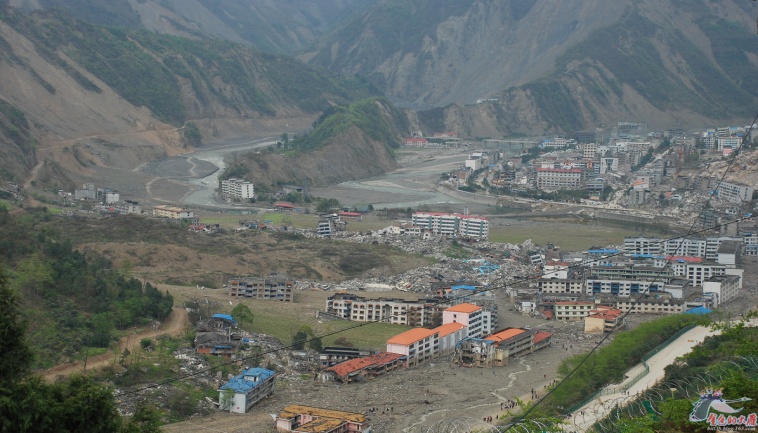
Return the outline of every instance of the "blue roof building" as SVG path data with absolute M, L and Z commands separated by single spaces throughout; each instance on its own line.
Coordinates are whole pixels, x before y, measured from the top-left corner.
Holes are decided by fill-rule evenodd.
M 227 314 L 215 314 L 211 317 L 214 318 L 219 319 L 231 322 L 235 326 L 237 326 L 237 321 L 231 315 Z
M 222 410 L 228 410 L 235 413 L 244 413 L 257 402 L 273 393 L 275 377 L 275 372 L 264 368 L 251 368 L 242 371 L 239 375 L 235 376 L 227 383 L 219 389 L 219 408 Z

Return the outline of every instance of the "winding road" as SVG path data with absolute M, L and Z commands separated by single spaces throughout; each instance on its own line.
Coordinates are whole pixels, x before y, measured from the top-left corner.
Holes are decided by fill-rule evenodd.
M 82 361 L 77 361 L 68 363 L 60 364 L 41 373 L 44 379 L 49 382 L 53 382 L 60 377 L 65 377 L 75 373 L 83 373 L 89 370 L 98 369 L 110 365 L 114 365 L 117 361 L 117 357 L 127 348 L 131 353 L 142 339 L 149 338 L 153 339 L 163 335 L 178 336 L 185 330 L 189 322 L 187 312 L 184 308 L 174 307 L 167 319 L 156 329 L 132 334 L 122 338 L 119 342 L 118 347 L 118 352 L 111 351 L 88 359 L 86 365 L 86 370 Z

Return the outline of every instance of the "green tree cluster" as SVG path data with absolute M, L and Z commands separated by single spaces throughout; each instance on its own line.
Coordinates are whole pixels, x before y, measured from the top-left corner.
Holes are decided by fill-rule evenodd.
M 46 366 L 59 360 L 61 354 L 71 356 L 85 347 L 108 347 L 112 340 L 114 331 L 150 321 L 164 319 L 172 310 L 174 298 L 149 284 L 130 277 L 113 268 L 112 263 L 100 256 L 89 257 L 73 248 L 69 240 L 60 241 L 57 234 L 46 225 L 51 216 L 45 209 L 32 209 L 21 215 L 9 215 L 4 208 L 0 208 L 0 248 L 4 253 L 0 262 L 10 268 L 8 284 L 22 296 L 25 313 L 35 318 L 29 330 L 34 350 L 42 354 L 36 366 Z
M 117 409 L 114 395 L 109 389 L 97 384 L 90 378 L 76 376 L 54 384 L 45 384 L 41 378 L 31 374 L 30 370 L 33 354 L 25 337 L 25 327 L 15 291 L 8 286 L 4 271 L 0 269 L 0 414 L 0 432 L 23 433 L 27 432 L 58 433 L 90 432 L 117 433 L 156 433 L 160 431 L 160 415 L 154 408 L 140 407 L 131 419 L 123 419 Z

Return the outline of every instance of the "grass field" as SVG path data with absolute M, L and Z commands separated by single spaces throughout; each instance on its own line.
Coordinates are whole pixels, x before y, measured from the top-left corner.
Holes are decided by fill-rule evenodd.
M 219 301 L 219 313 L 230 313 L 232 308 L 230 301 L 235 305 L 240 301 L 250 308 L 254 316 L 253 327 L 247 331 L 258 333 L 263 333 L 277 338 L 285 344 L 290 344 L 295 333 L 303 326 L 309 326 L 317 337 L 349 328 L 353 329 L 324 337 L 322 341 L 324 346 L 332 345 L 337 338 L 345 337 L 357 347 L 384 351 L 387 339 L 411 328 L 406 326 L 377 323 L 354 322 L 337 320 L 329 321 L 319 321 L 316 317 L 316 311 L 325 309 L 326 298 L 333 293 L 318 291 L 295 291 L 295 303 L 286 303 L 275 301 L 229 298 L 223 290 L 208 290 L 200 291 L 193 287 L 163 285 L 159 285 L 161 290 L 168 290 L 175 298 L 175 305 L 183 305 L 185 301 L 194 297 Z M 371 297 L 389 296 L 406 299 L 417 299 L 418 294 L 398 292 L 381 293 L 361 293 L 362 296 Z
M 520 244 L 530 238 L 534 244 L 541 245 L 551 242 L 565 251 L 585 251 L 592 247 L 604 247 L 610 245 L 621 245 L 625 236 L 659 236 L 668 234 L 655 231 L 648 230 L 641 234 L 635 227 L 628 228 L 605 225 L 583 224 L 574 222 L 548 221 L 531 220 L 527 222 L 517 222 L 508 227 L 498 227 L 490 230 L 490 241 Z
M 279 227 L 283 225 L 292 226 L 298 229 L 315 229 L 319 219 L 318 214 L 308 214 L 292 212 L 270 212 L 261 214 L 247 215 L 240 215 L 220 214 L 214 213 L 201 216 L 201 222 L 205 224 L 219 224 L 225 228 L 232 228 L 239 227 L 239 220 L 256 220 L 260 222 L 271 221 L 275 227 Z M 347 231 L 360 232 L 382 229 L 392 224 L 394 220 L 389 220 L 379 217 L 374 214 L 366 214 L 363 221 L 347 221 Z

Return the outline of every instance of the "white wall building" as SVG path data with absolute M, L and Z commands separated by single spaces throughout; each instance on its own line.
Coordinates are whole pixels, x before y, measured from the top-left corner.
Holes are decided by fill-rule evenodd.
M 397 353 L 406 356 L 406 367 L 413 366 L 425 360 L 430 359 L 438 355 L 440 349 L 439 342 L 439 331 L 422 328 L 415 328 L 390 338 L 387 342 L 386 351 L 392 353 Z
M 481 239 L 488 240 L 489 230 L 489 219 L 481 216 L 432 212 L 417 212 L 412 215 L 412 224 L 420 228 L 430 230 L 433 234 L 445 236 L 459 236 L 467 238 Z
M 481 338 L 484 334 L 484 328 L 483 321 L 484 317 L 482 307 L 467 303 L 463 303 L 449 307 L 442 312 L 442 325 L 452 323 L 460 323 L 468 328 L 468 336 L 476 338 Z
M 249 181 L 233 178 L 222 180 L 221 185 L 221 190 L 222 194 L 230 198 L 249 199 L 254 197 L 254 184 Z

